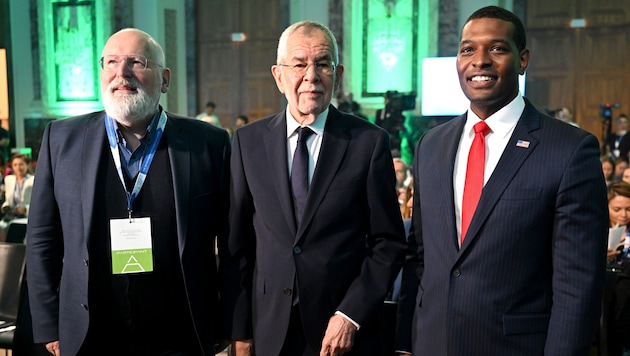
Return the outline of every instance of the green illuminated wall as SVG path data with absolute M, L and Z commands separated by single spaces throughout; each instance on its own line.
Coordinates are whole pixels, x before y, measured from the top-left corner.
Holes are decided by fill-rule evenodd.
M 375 110 L 381 107 L 383 103 L 382 95 L 388 90 L 396 90 L 400 92 L 416 92 L 420 99 L 421 67 L 422 58 L 437 55 L 438 12 L 439 0 L 352 0 L 352 20 L 345 25 L 351 25 L 350 36 L 346 42 L 351 45 L 346 50 L 346 58 L 350 58 L 351 65 L 346 64 L 349 74 L 344 85 L 346 90 L 355 93 L 355 99 L 360 102 L 368 116 Z M 419 101 L 415 112 L 419 113 L 420 105 Z
M 101 108 L 100 99 L 99 68 L 98 59 L 105 40 L 105 30 L 109 33 L 110 0 L 38 0 L 38 23 L 40 59 L 40 72 L 42 87 L 42 109 L 48 115 L 53 116 L 66 117 Z
M 417 71 L 418 55 L 417 46 L 418 12 L 418 2 L 414 0 L 386 0 L 380 1 L 364 0 L 363 4 L 362 53 L 363 62 L 362 85 L 362 97 L 375 96 L 382 97 L 382 93 L 388 90 L 396 90 L 400 92 L 413 92 L 417 86 Z
M 95 2 L 90 0 L 78 0 L 73 1 L 52 1 L 52 12 L 54 27 L 54 60 L 55 74 L 58 79 L 56 83 L 56 101 L 67 101 L 98 100 L 97 71 L 95 64 L 98 61 L 95 36 Z
M 404 161 L 411 163 L 413 152 L 413 144 L 421 132 L 418 127 L 421 109 L 421 68 L 422 58 L 437 56 L 438 41 L 439 0 L 353 0 L 350 11 L 352 19 L 345 23 L 346 30 L 344 54 L 346 67 L 344 82 L 344 91 L 354 92 L 354 99 L 360 103 L 363 112 L 373 121 L 375 111 L 383 107 L 383 94 L 388 90 L 396 90 L 403 93 L 417 92 L 416 110 L 405 111 L 408 138 L 403 136 L 401 151 Z M 392 55 L 396 56 L 395 60 L 390 60 Z M 392 42 L 388 45 L 383 45 L 388 41 Z

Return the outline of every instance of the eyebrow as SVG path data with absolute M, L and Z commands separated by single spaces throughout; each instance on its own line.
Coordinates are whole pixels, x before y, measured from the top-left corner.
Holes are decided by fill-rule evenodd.
M 505 45 L 510 46 L 510 42 L 511 41 L 500 38 L 496 38 L 498 39 L 493 39 L 489 41 L 492 43 L 501 43 Z M 460 46 L 462 45 L 474 43 L 480 41 L 468 40 L 463 40 L 460 42 Z
M 315 62 L 323 60 L 327 60 L 332 61 L 332 57 L 331 54 L 327 53 L 326 54 L 320 55 L 314 58 L 313 62 Z M 306 61 L 304 57 L 299 57 L 295 56 L 290 59 L 292 61 L 302 61 L 302 62 Z

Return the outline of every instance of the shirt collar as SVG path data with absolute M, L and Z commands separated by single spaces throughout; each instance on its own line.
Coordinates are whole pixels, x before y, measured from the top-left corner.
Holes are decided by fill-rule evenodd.
M 160 118 L 162 109 L 158 108 L 151 121 L 144 136 L 140 140 L 141 142 L 145 142 L 149 144 L 151 143 L 155 136 L 156 128 Z M 117 134 L 118 138 L 118 142 L 126 145 L 126 141 L 123 136 L 118 127 L 117 120 L 113 119 L 114 128 Z
M 489 126 L 493 134 L 499 137 L 504 137 L 512 132 L 513 127 L 515 126 L 523 112 L 525 107 L 525 101 L 521 95 L 517 95 L 511 102 L 484 120 L 488 126 Z M 474 135 L 473 126 L 481 120 L 470 108 L 467 113 L 467 120 L 464 127 L 464 131 L 470 135 Z
M 329 111 L 329 107 L 321 113 L 317 115 L 316 119 L 313 124 L 306 126 L 313 130 L 313 132 L 319 136 L 323 135 L 323 133 Z M 286 111 L 287 135 L 287 139 L 296 133 L 296 129 L 302 126 L 297 122 L 291 114 L 289 108 L 287 107 Z

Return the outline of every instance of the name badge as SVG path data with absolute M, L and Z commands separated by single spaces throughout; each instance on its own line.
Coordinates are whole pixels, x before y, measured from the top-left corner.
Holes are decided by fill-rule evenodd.
M 150 218 L 134 218 L 114 219 L 110 220 L 112 271 L 113 274 L 123 274 L 153 272 L 153 266 L 151 228 Z

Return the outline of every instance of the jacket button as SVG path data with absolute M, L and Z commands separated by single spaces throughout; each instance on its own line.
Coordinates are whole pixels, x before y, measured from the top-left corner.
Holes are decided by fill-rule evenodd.
M 289 296 L 293 295 L 292 294 L 292 290 L 290 288 L 286 288 L 283 290 L 283 294 Z
M 84 259 L 83 261 L 85 265 L 85 266 L 89 266 L 89 262 L 88 259 Z
M 300 247 L 298 246 L 294 247 L 293 250 L 294 254 L 300 254 L 302 251 Z
M 461 276 L 461 272 L 457 267 L 456 269 L 454 269 L 453 274 L 455 277 L 459 277 Z

